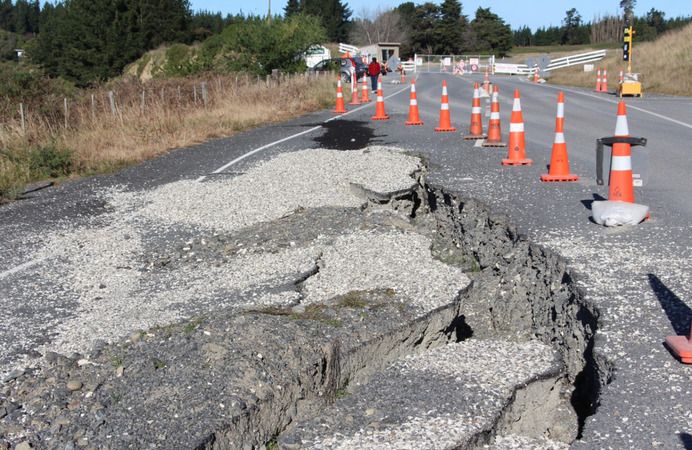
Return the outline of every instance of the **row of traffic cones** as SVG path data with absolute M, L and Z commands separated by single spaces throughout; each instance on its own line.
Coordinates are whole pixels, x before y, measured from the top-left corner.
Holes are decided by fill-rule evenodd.
M 631 159 L 631 145 L 625 142 L 613 144 L 612 151 L 613 162 L 611 166 L 608 201 L 612 202 L 635 203 Z M 540 176 L 541 182 L 573 182 L 579 179 L 577 175 L 570 173 L 569 161 L 564 131 L 564 111 L 565 97 L 563 92 L 558 92 L 555 126 L 555 136 L 552 148 L 549 172 Z M 493 87 L 490 117 L 487 136 L 483 134 L 480 106 L 479 84 L 475 83 L 470 127 L 465 139 L 486 139 L 482 146 L 489 147 L 503 147 L 508 145 L 502 142 L 498 100 L 499 90 L 497 86 Z M 502 166 L 532 165 L 532 160 L 526 158 L 524 124 L 519 90 L 515 90 L 510 124 L 508 157 L 502 160 Z M 674 355 L 684 364 L 692 364 L 692 323 L 688 335 L 666 336 L 666 344 Z M 452 132 L 456 130 L 451 124 L 447 86 L 443 80 L 440 116 L 440 126 L 435 128 L 435 132 Z M 411 126 L 423 125 L 418 108 L 415 80 L 412 80 L 410 98 L 409 115 L 406 125 Z M 625 102 L 619 102 L 614 137 L 629 137 Z M 385 113 L 381 82 L 381 78 L 378 83 L 376 114 L 371 118 L 375 120 L 386 120 L 390 117 Z M 341 88 L 340 81 L 337 90 L 337 110 L 340 97 L 343 102 L 343 93 L 339 94 Z M 607 83 L 607 75 L 604 70 L 604 76 L 601 83 Z

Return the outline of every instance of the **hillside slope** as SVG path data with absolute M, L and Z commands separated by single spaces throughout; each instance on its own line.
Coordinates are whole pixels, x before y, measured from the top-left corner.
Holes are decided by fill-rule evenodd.
M 655 41 L 642 43 L 635 40 L 633 48 L 632 68 L 633 72 L 641 74 L 644 92 L 692 96 L 692 23 L 681 29 L 664 34 Z M 582 65 L 556 70 L 549 79 L 550 83 L 589 87 L 595 86 L 596 72 L 584 73 Z M 619 70 L 627 71 L 627 63 L 622 60 L 622 50 L 609 50 L 607 57 L 595 66 L 608 69 L 609 90 L 614 90 L 617 85 Z

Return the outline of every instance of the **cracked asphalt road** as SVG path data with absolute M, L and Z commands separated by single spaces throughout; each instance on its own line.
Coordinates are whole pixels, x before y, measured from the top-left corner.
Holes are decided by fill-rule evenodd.
M 587 420 L 582 438 L 573 445 L 577 448 L 690 448 L 692 444 L 692 368 L 676 362 L 662 344 L 666 335 L 682 333 L 692 320 L 691 224 L 692 214 L 689 144 L 692 140 L 692 99 L 647 95 L 642 99 L 627 99 L 630 133 L 648 138 L 648 147 L 634 150 L 648 154 L 648 183 L 635 191 L 639 202 L 651 206 L 652 219 L 636 227 L 606 230 L 590 222 L 588 208 L 592 199 L 607 195 L 607 187 L 595 185 L 595 139 L 613 134 L 617 98 L 580 89 L 566 88 L 565 133 L 572 169 L 582 180 L 572 184 L 541 184 L 538 179 L 550 159 L 557 87 L 527 83 L 518 78 L 497 77 L 491 80 L 500 87 L 502 130 L 506 138 L 513 89 L 521 89 L 527 140 L 527 156 L 535 161 L 532 167 L 500 167 L 505 149 L 476 148 L 473 141 L 463 141 L 458 133 L 436 134 L 431 129 L 437 125 L 441 80 L 448 79 L 453 126 L 464 132 L 469 123 L 473 78 L 456 78 L 440 74 L 421 74 L 416 85 L 424 127 L 404 127 L 408 106 L 407 90 L 389 98 L 386 107 L 391 119 L 386 122 L 369 122 L 373 104 L 334 122 L 327 127 L 274 145 L 245 159 L 220 174 L 210 175 L 214 170 L 252 150 L 316 126 L 332 116 L 328 111 L 311 114 L 296 120 L 183 149 L 113 175 L 75 181 L 32 194 L 29 199 L 0 208 L 0 298 L 3 322 L 9 325 L 2 334 L 2 346 L 12 348 L 12 358 L 1 361 L 4 372 L 20 355 L 36 356 L 35 349 L 20 346 L 24 321 L 52 324 L 55 317 L 69 316 L 74 301 L 56 296 L 33 297 L 21 284 L 42 271 L 51 271 L 55 261 L 33 263 L 43 235 L 69 225 L 74 226 L 106 216 L 107 206 L 92 192 L 120 185 L 132 193 L 175 181 L 208 177 L 234 177 L 258 161 L 283 153 L 311 147 L 340 147 L 345 145 L 331 135 L 341 121 L 348 122 L 358 143 L 395 145 L 425 156 L 430 166 L 429 181 L 471 195 L 508 214 L 533 241 L 552 247 L 570 260 L 588 297 L 601 312 L 595 350 L 611 364 L 611 382 L 602 391 L 598 412 Z M 401 90 L 401 86 L 385 83 L 386 96 Z M 49 333 L 36 339 L 51 340 Z

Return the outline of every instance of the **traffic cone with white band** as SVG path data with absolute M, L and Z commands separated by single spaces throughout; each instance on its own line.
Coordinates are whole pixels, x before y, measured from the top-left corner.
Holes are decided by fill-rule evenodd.
M 627 143 L 615 143 L 612 147 L 612 152 L 608 201 L 620 201 L 634 203 L 635 201 L 633 185 L 633 180 L 631 156 L 631 145 Z M 629 132 L 626 111 L 626 104 L 621 100 L 618 104 L 618 108 L 616 125 L 614 137 L 629 137 Z
M 600 67 L 597 71 L 596 86 L 595 92 L 601 92 L 601 72 Z
M 514 93 L 514 100 L 510 123 L 509 135 L 508 158 L 502 160 L 502 165 L 532 165 L 532 160 L 526 158 L 525 151 L 525 138 L 523 116 L 521 109 L 520 94 L 517 88 Z
M 337 86 L 336 105 L 335 109 L 333 112 L 338 114 L 348 112 L 345 108 L 345 103 L 343 95 L 343 92 L 341 80 L 340 78 L 337 82 Z
M 488 136 L 482 145 L 484 147 L 506 147 L 506 143 L 502 142 L 501 135 L 501 126 L 499 102 L 499 90 L 498 86 L 494 86 L 492 96 L 490 117 L 488 127 Z
M 361 93 L 362 93 L 360 101 L 362 103 L 366 103 L 370 102 L 369 95 L 369 89 L 367 83 L 367 76 L 364 74 L 363 76 Z
M 468 134 L 464 136 L 464 140 L 470 140 L 483 139 L 487 136 L 483 134 L 480 97 L 480 91 L 479 84 L 475 82 L 472 104 L 471 120 Z
M 558 101 L 555 132 L 555 137 L 552 149 L 551 160 L 548 174 L 541 175 L 540 179 L 544 182 L 566 182 L 577 181 L 579 177 L 570 173 L 567 148 L 564 136 L 564 92 L 559 92 L 558 97 Z
M 601 83 L 600 92 L 608 92 L 607 75 L 607 69 L 603 69 L 603 74 Z
M 410 103 L 408 120 L 405 123 L 405 125 L 409 126 L 420 125 L 424 125 L 419 116 L 419 110 L 417 102 L 415 79 L 412 79 L 411 83 L 410 96 Z
M 370 118 L 373 120 L 388 120 L 389 118 L 385 111 L 384 99 L 383 95 L 382 86 L 382 80 L 381 75 L 378 79 L 377 90 L 376 111 L 375 115 Z
M 358 96 L 358 86 L 357 79 L 355 75 L 352 71 L 351 85 L 352 97 L 351 101 L 348 105 L 360 105 L 360 102 Z
M 442 92 L 440 114 L 440 122 L 439 126 L 435 128 L 435 132 L 452 132 L 456 131 L 456 128 L 452 127 L 451 122 L 448 97 L 447 86 L 446 80 L 443 80 Z

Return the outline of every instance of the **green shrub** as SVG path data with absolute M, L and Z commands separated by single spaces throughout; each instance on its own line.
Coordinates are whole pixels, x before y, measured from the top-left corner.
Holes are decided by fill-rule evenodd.
M 33 176 L 37 178 L 55 178 L 67 176 L 71 174 L 73 170 L 73 153 L 70 149 L 60 148 L 53 144 L 45 146 L 32 148 L 29 152 L 29 169 Z

